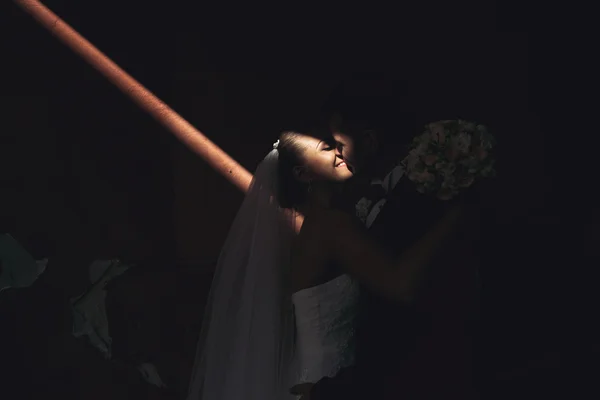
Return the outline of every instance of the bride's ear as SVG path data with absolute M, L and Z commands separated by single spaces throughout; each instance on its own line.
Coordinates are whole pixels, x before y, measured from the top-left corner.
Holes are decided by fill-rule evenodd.
M 308 182 L 311 180 L 309 172 L 306 166 L 295 166 L 293 169 L 293 174 L 296 179 L 301 182 Z

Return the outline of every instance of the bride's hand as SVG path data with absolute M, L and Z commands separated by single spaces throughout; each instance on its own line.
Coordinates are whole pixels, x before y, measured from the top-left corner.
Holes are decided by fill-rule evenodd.
M 298 399 L 300 400 L 310 400 L 310 394 L 311 390 L 314 385 L 314 383 L 303 383 L 294 386 L 290 389 L 290 393 L 295 395 L 302 396 Z

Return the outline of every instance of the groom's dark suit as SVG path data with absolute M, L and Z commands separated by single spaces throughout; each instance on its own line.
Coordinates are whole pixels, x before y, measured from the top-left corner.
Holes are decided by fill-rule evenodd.
M 468 253 L 463 234 L 457 234 L 434 261 L 429 274 L 431 278 L 425 280 L 422 291 L 414 305 L 405 305 L 392 303 L 369 291 L 363 290 L 361 315 L 357 328 L 357 358 L 355 367 L 342 371 L 334 378 L 321 380 L 313 389 L 311 398 L 319 400 L 342 399 L 368 399 L 397 398 L 405 399 L 454 398 L 469 399 L 469 340 L 465 327 L 474 297 L 467 289 L 474 289 L 473 272 L 469 269 L 473 264 L 466 258 Z M 401 179 L 394 189 L 386 196 L 387 201 L 369 229 L 369 234 L 395 259 L 426 233 L 443 215 L 450 204 L 419 194 L 407 179 Z

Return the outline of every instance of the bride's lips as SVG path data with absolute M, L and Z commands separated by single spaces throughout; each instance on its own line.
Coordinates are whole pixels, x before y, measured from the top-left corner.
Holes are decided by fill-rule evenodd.
M 335 165 L 336 168 L 342 167 L 346 167 L 346 163 L 343 161 L 340 162 Z

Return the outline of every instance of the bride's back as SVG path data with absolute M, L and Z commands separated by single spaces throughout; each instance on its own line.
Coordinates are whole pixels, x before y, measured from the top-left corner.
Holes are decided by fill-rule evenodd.
M 353 364 L 355 352 L 354 337 L 359 290 L 357 282 L 347 275 L 342 273 L 328 258 L 326 249 L 327 243 L 320 228 L 320 219 L 314 215 L 305 219 L 302 229 L 293 246 L 292 273 L 294 292 L 292 296 L 296 323 L 296 365 L 295 382 L 314 382 L 326 376 L 334 376 L 340 369 Z
M 327 238 L 323 237 L 323 230 L 321 225 L 323 220 L 320 214 L 327 212 L 323 210 L 311 215 L 306 216 L 299 234 L 295 237 L 292 247 L 292 259 L 291 270 L 292 292 L 296 292 L 308 288 L 323 284 L 341 275 L 344 272 L 329 258 L 327 248 Z

